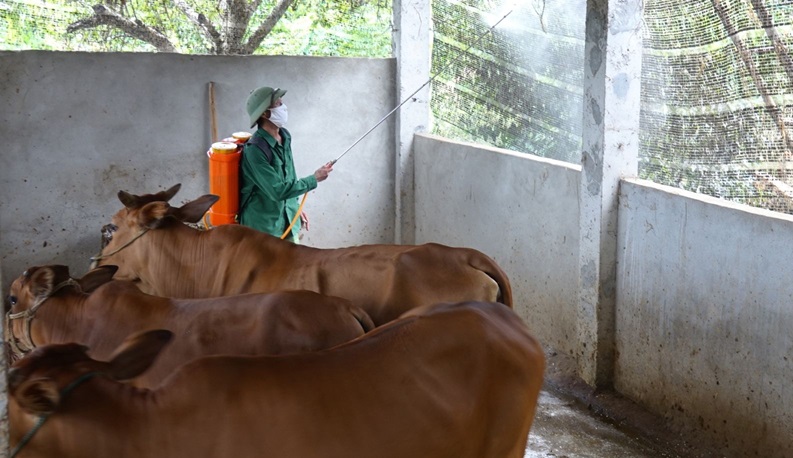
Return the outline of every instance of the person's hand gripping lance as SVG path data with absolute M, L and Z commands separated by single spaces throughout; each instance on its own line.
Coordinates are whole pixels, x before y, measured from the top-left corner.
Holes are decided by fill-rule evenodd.
M 328 178 L 331 171 L 332 173 L 334 161 L 330 161 L 319 168 L 314 172 L 314 176 L 318 183 L 323 181 Z M 309 229 L 309 219 L 306 213 L 302 211 L 302 207 L 305 200 L 306 193 L 304 196 L 299 209 L 299 213 L 301 220 L 301 229 L 308 231 Z M 291 224 L 290 227 L 291 230 Z

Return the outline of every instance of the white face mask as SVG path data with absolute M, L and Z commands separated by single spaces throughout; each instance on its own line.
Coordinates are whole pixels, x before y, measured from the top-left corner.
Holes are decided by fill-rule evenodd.
M 271 114 L 269 120 L 279 128 L 285 127 L 288 119 L 288 113 L 286 105 L 282 103 L 280 106 L 270 109 Z

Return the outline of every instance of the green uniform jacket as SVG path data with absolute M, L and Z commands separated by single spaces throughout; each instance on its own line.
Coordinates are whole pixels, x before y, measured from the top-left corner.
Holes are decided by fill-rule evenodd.
M 296 178 L 291 146 L 291 134 L 285 129 L 279 129 L 283 144 L 278 144 L 270 134 L 260 128 L 253 135 L 265 139 L 270 146 L 272 153 L 272 165 L 268 162 L 264 152 L 255 145 L 245 144 L 241 161 L 240 174 L 240 223 L 278 237 L 282 235 L 295 216 L 299 205 L 298 197 L 318 186 L 313 174 L 301 179 Z M 300 228 L 299 219 L 292 228 L 292 237 L 287 236 L 285 240 L 296 241 Z

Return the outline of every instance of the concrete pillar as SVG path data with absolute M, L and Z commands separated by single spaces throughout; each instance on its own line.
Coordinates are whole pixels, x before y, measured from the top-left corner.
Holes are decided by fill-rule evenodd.
M 7 366 L 8 364 L 6 351 L 0 351 L 0 440 L 0 458 L 5 458 L 9 456 L 9 443 L 8 404 L 7 377 Z M 4 327 L 0 327 L 0 342 L 5 342 Z M 0 285 L 4 285 L 2 273 L 2 269 L 0 269 Z
M 430 78 L 430 69 L 432 30 L 430 0 L 395 0 L 393 4 L 394 26 L 394 53 L 397 63 L 397 99 L 395 107 L 411 97 L 395 114 L 396 121 L 395 200 L 395 243 L 412 244 L 415 240 L 415 227 L 414 160 L 412 150 L 414 133 L 426 132 L 429 121 L 429 85 L 422 87 Z
M 612 384 L 615 359 L 614 342 L 616 298 L 617 202 L 619 179 L 625 176 L 636 176 L 638 168 L 641 60 L 642 56 L 642 25 L 643 2 L 634 0 L 587 0 L 584 71 L 582 175 L 580 193 L 580 235 L 578 333 L 578 347 L 577 360 L 579 375 L 591 386 L 606 386 Z

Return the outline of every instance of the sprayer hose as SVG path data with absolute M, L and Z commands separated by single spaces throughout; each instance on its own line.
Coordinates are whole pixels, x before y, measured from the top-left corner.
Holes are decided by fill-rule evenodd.
M 302 212 L 302 209 L 305 203 L 308 193 L 305 193 L 302 199 L 295 216 L 288 227 L 285 231 L 280 237 L 280 239 L 284 239 L 291 231 L 296 222 L 299 218 Z

